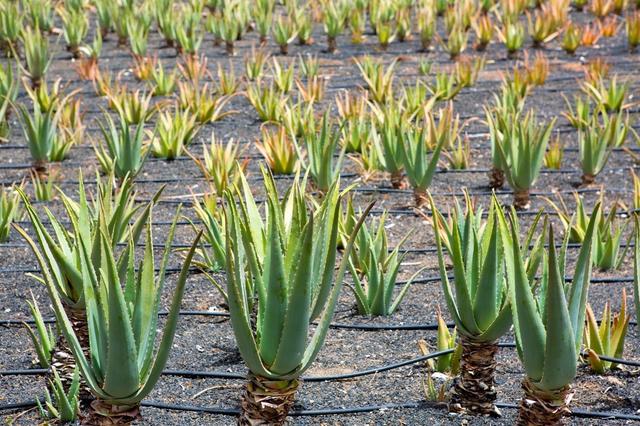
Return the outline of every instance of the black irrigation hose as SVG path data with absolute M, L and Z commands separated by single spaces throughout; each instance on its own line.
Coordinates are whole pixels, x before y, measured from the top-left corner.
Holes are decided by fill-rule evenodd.
M 418 363 L 452 353 L 454 349 L 450 349 L 436 352 L 406 360 L 353 372 L 335 375 L 302 377 L 302 380 L 306 382 L 321 382 L 345 380 L 376 374 L 400 368 Z M 200 371 L 186 370 L 174 370 L 166 369 L 162 374 L 168 376 L 198 379 L 219 379 L 242 380 L 246 378 L 246 374 L 240 373 Z M 18 369 L 12 370 L 0 371 L 0 376 L 35 375 L 42 375 L 47 373 L 48 369 Z M 640 366 L 640 361 L 630 360 L 604 356 L 599 356 L 602 360 L 630 366 Z M 498 343 L 500 348 L 513 348 L 516 346 L 514 342 Z M 586 356 L 586 352 L 581 355 Z
M 433 406 L 424 401 L 418 401 L 414 402 L 392 403 L 354 407 L 334 408 L 307 410 L 294 410 L 288 414 L 293 417 L 339 415 L 368 413 L 382 410 L 418 408 Z M 209 414 L 229 416 L 236 416 L 240 414 L 240 410 L 235 408 L 211 407 L 166 403 L 158 401 L 142 401 L 140 405 L 144 407 L 176 411 L 203 413 Z M 606 411 L 592 411 L 577 409 L 572 409 L 568 416 L 569 417 L 600 419 L 611 419 L 640 421 L 640 416 L 637 415 Z M 26 401 L 23 402 L 0 405 L 0 411 L 8 411 L 31 408 L 36 406 L 36 401 Z M 496 407 L 504 409 L 519 409 L 519 404 L 497 402 Z

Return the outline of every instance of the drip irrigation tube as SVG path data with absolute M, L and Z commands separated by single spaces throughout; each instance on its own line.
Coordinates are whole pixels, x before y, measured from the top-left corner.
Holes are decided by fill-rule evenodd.
M 377 404 L 354 407 L 329 408 L 325 409 L 295 410 L 288 414 L 293 417 L 339 415 L 367 413 L 384 410 L 398 409 L 437 408 L 437 405 L 431 404 L 425 401 L 417 401 L 413 402 Z M 236 416 L 240 414 L 240 410 L 236 408 L 212 407 L 177 404 L 172 404 L 159 401 L 142 401 L 140 405 L 144 407 L 175 411 L 193 412 L 229 416 Z M 607 411 L 593 411 L 578 409 L 572 409 L 567 417 L 599 419 L 625 420 L 640 421 L 640 416 L 638 415 Z M 31 408 L 36 406 L 36 400 L 7 404 L 0 405 L 0 411 L 8 411 Z M 496 407 L 504 409 L 518 409 L 520 405 L 511 403 L 497 402 Z
M 304 382 L 321 382 L 345 380 L 376 374 L 419 363 L 424 361 L 453 353 L 453 349 L 439 351 L 407 360 L 392 363 L 349 373 L 325 376 L 317 376 L 301 377 Z M 176 370 L 167 369 L 163 371 L 162 375 L 169 376 L 196 379 L 218 379 L 241 380 L 246 379 L 246 373 L 239 373 L 212 371 Z M 0 376 L 34 376 L 46 374 L 48 369 L 16 369 L 10 370 L 0 371 Z M 640 361 L 603 356 L 599 356 L 603 360 L 629 366 L 640 366 Z M 500 348 L 515 348 L 516 344 L 512 342 L 498 343 Z M 586 358 L 586 352 L 581 355 Z

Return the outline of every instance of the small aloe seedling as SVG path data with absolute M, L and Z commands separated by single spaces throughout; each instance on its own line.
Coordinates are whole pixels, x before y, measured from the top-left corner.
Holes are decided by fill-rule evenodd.
M 339 5 L 336 0 L 331 0 L 326 3 L 324 11 L 324 27 L 327 39 L 327 53 L 334 53 L 337 49 L 337 38 L 343 31 L 346 18 L 344 8 Z
M 270 169 L 273 174 L 290 174 L 296 171 L 299 162 L 298 155 L 295 143 L 287 132 L 284 126 L 278 126 L 277 130 L 272 130 L 265 126 L 261 127 L 262 140 L 256 142 L 256 147 L 263 155 Z
M 429 121 L 430 126 L 419 130 L 413 127 L 406 130 L 401 134 L 402 140 L 400 144 L 404 169 L 409 183 L 413 189 L 415 203 L 417 207 L 422 207 L 428 203 L 427 191 L 435 174 L 442 150 L 449 141 L 444 137 L 437 138 L 437 143 L 433 149 L 430 156 L 428 154 L 428 145 L 427 141 L 435 135 L 436 131 L 434 121 Z
M 494 196 L 486 223 L 481 220 L 481 211 L 474 206 L 468 194 L 465 194 L 466 212 L 457 204 L 448 220 L 436 207 L 432 199 L 433 225 L 436 241 L 442 288 L 448 309 L 459 332 L 462 349 L 460 364 L 460 376 L 456 378 L 452 392 L 450 410 L 467 412 L 479 415 L 495 415 L 499 413 L 495 405 L 496 393 L 494 382 L 496 363 L 495 358 L 498 348 L 496 341 L 509 330 L 511 323 L 511 311 L 504 262 L 503 230 L 499 219 L 504 213 Z M 455 293 L 449 278 L 444 253 L 445 248 L 453 265 Z
M 472 23 L 472 27 L 475 33 L 476 37 L 476 42 L 474 45 L 475 50 L 481 52 L 486 50 L 486 48 L 492 40 L 494 35 L 494 25 L 489 15 L 482 15 L 475 19 Z
M 144 122 L 137 124 L 133 130 L 122 113 L 118 114 L 118 125 L 109 114 L 104 112 L 105 120 L 100 123 L 100 127 L 104 142 L 94 147 L 99 163 L 103 171 L 108 174 L 113 173 L 117 178 L 121 180 L 128 176 L 134 177 L 139 173 L 146 159 L 148 150 L 143 145 L 145 137 Z
M 261 121 L 266 122 L 281 122 L 284 108 L 288 98 L 278 90 L 273 83 L 267 87 L 262 87 L 258 84 L 249 84 L 246 91 L 246 96 L 256 111 Z
M 66 42 L 67 50 L 70 51 L 75 59 L 79 58 L 81 53 L 80 48 L 84 39 L 87 35 L 89 24 L 84 10 L 62 7 L 59 11 L 63 26 L 63 34 Z
M 334 159 L 334 153 L 338 150 L 341 132 L 338 130 L 334 129 L 326 111 L 321 122 L 319 132 L 313 132 L 303 135 L 303 140 L 306 151 L 306 157 L 307 161 L 304 167 L 307 168 L 310 175 L 317 190 L 324 193 L 338 180 L 345 154 L 345 146 L 340 150 L 337 159 Z M 298 151 L 298 158 L 304 158 L 303 153 Z
M 626 291 L 623 287 L 622 294 L 620 312 L 612 317 L 611 307 L 609 302 L 605 303 L 602 318 L 599 325 L 593 312 L 590 305 L 587 305 L 586 312 L 586 319 L 587 321 L 584 332 L 584 339 L 587 352 L 587 359 L 592 370 L 599 374 L 603 374 L 607 371 L 617 368 L 618 364 L 610 361 L 602 360 L 600 356 L 616 358 L 622 358 L 624 348 L 624 344 L 630 317 L 627 313 L 626 295 Z
M 436 349 L 437 352 L 452 350 L 455 352 L 445 355 L 440 355 L 434 363 L 433 359 L 427 359 L 427 368 L 426 377 L 423 381 L 423 388 L 427 401 L 442 403 L 447 402 L 447 391 L 450 385 L 451 381 L 449 374 L 455 377 L 459 374 L 460 359 L 462 346 L 456 343 L 457 335 L 455 326 L 452 333 L 448 328 L 438 309 L 438 323 Z M 427 342 L 423 340 L 418 340 L 418 346 L 423 356 L 429 355 L 430 351 Z M 440 380 L 440 386 L 437 386 L 436 379 L 437 375 L 445 380 Z
M 447 159 L 450 169 L 455 170 L 464 170 L 468 168 L 471 161 L 471 152 L 469 140 L 468 138 L 457 137 L 455 146 L 451 147 L 451 148 L 444 152 L 444 154 Z
M 289 50 L 289 44 L 297 37 L 297 29 L 294 21 L 289 17 L 281 15 L 275 21 L 273 27 L 273 32 L 274 40 L 279 47 L 281 55 L 287 55 Z
M 79 403 L 80 377 L 78 368 L 74 369 L 73 376 L 68 390 L 65 390 L 62 380 L 56 369 L 52 367 L 53 379 L 49 379 L 49 386 L 45 388 L 45 397 L 44 406 L 38 398 L 36 400 L 40 416 L 47 419 L 55 419 L 60 422 L 73 422 L 77 420 L 79 411 Z M 53 398 L 50 394 L 49 387 L 53 393 Z
M 151 152 L 155 157 L 163 158 L 169 161 L 176 159 L 182 154 L 184 150 L 191 142 L 199 131 L 199 126 L 196 122 L 196 117 L 188 111 L 180 111 L 176 108 L 172 115 L 169 111 L 161 113 L 154 132 L 151 138 L 150 146 Z
M 429 371 L 433 371 L 444 374 L 450 374 L 455 377 L 460 373 L 460 359 L 462 352 L 462 346 L 457 343 L 457 330 L 455 326 L 451 332 L 448 327 L 443 317 L 439 306 L 437 312 L 437 323 L 436 352 L 451 350 L 455 350 L 451 354 L 440 356 L 435 361 L 432 359 L 427 360 L 427 366 Z M 425 341 L 421 339 L 418 343 L 422 355 L 429 355 L 429 350 Z
M 278 90 L 283 94 L 287 94 L 292 88 L 294 83 L 295 71 L 295 62 L 291 61 L 288 68 L 281 65 L 279 61 L 273 57 L 271 69 L 273 77 L 273 81 Z
M 151 93 L 155 96 L 165 96 L 170 95 L 175 91 L 177 75 L 177 70 L 174 68 L 171 72 L 167 72 L 161 62 L 157 60 L 156 66 L 151 71 L 149 83 L 151 84 Z
M 436 12 L 435 14 L 433 8 L 428 5 L 425 7 L 421 7 L 418 12 L 417 23 L 418 21 L 418 29 L 422 50 L 426 52 L 430 47 L 437 29 Z
M 457 59 L 462 52 L 466 49 L 468 40 L 468 34 L 459 24 L 455 24 L 449 35 L 448 39 L 446 43 L 442 43 L 444 50 L 449 54 L 451 59 L 453 60 Z
M 550 144 L 544 156 L 544 167 L 548 169 L 557 170 L 561 169 L 562 162 L 564 154 L 564 147 L 561 141 L 560 137 L 556 137 Z
M 584 82 L 581 89 L 594 100 L 598 106 L 600 106 L 604 108 L 606 112 L 618 112 L 628 107 L 624 102 L 627 96 L 630 83 L 618 84 L 617 77 L 616 75 L 610 80 L 608 86 L 602 78 L 595 82 Z
M 34 196 L 37 201 L 51 201 L 54 196 L 54 186 L 59 177 L 59 175 L 57 171 L 52 172 L 47 174 L 42 174 L 30 171 L 31 180 L 33 187 Z
M 82 56 L 81 60 L 78 63 L 76 69 L 80 77 L 85 80 L 95 81 L 100 73 L 99 64 L 99 60 L 102 50 L 103 39 L 98 31 L 90 44 L 86 44 L 79 47 L 79 50 Z
M 302 76 L 307 79 L 312 79 L 319 75 L 320 64 L 317 55 L 312 55 L 308 53 L 304 55 L 299 55 L 299 69 Z
M 29 308 L 35 327 L 35 332 L 27 323 L 23 323 L 28 332 L 37 355 L 38 363 L 41 368 L 48 369 L 50 365 L 52 354 L 56 344 L 56 336 L 53 332 L 50 326 L 46 326 L 37 302 L 32 293 L 31 295 L 31 301 L 27 301 Z
M 233 66 L 230 62 L 228 70 L 225 70 L 219 62 L 217 72 L 218 84 L 216 89 L 217 93 L 228 96 L 231 96 L 235 94 L 240 84 L 240 82 L 236 77 Z
M 225 106 L 234 98 L 234 95 L 227 96 L 225 95 L 215 95 L 213 91 L 209 87 L 209 83 L 201 86 L 191 84 L 191 83 L 180 81 L 178 83 L 179 92 L 178 99 L 178 105 L 182 110 L 186 110 L 195 115 L 196 121 L 200 124 L 212 123 L 220 120 L 227 116 L 235 114 L 236 110 L 224 110 Z
M 4 49 L 11 55 L 18 58 L 18 44 L 23 30 L 24 16 L 19 3 L 15 2 L 4 2 L 0 7 L 0 41 Z
M 464 87 L 463 85 L 458 82 L 458 74 L 445 71 L 438 71 L 436 74 L 435 83 L 428 86 L 431 93 L 435 100 L 443 100 L 447 101 L 452 100 L 457 96 Z
M 25 65 L 23 69 L 24 74 L 30 78 L 32 87 L 36 88 L 40 85 L 53 59 L 47 37 L 40 32 L 39 29 L 33 29 L 28 26 L 22 30 L 21 38 L 24 48 Z
M 24 105 L 18 104 L 18 110 L 22 129 L 30 151 L 34 170 L 41 172 L 45 170 L 49 161 L 54 161 L 54 152 L 57 151 L 58 143 L 57 125 L 61 112 L 51 109 L 44 112 L 37 101 L 33 106 L 33 114 L 30 113 Z
M 582 172 L 583 173 L 581 178 L 583 187 L 591 185 L 595 182 L 596 177 L 604 168 L 614 147 L 612 136 L 616 136 L 611 131 L 609 127 L 602 124 L 598 121 L 597 117 L 593 117 L 585 128 L 580 130 L 578 142 L 579 144 L 579 156 Z
M 398 273 L 404 257 L 400 252 L 400 243 L 390 253 L 387 248 L 387 238 L 384 226 L 386 214 L 379 219 L 378 231 L 373 236 L 364 226 L 359 231 L 365 235 L 356 239 L 363 238 L 369 240 L 364 246 L 364 250 L 359 250 L 356 257 L 360 259 L 366 258 L 366 267 L 362 270 L 358 270 L 352 258 L 349 265 L 354 282 L 351 287 L 356 298 L 358 312 L 363 315 L 374 316 L 388 316 L 394 313 L 406 295 L 413 280 L 421 273 L 424 268 L 416 272 L 403 286 L 395 298 L 393 297 Z
M 360 71 L 372 100 L 377 103 L 381 104 L 385 103 L 393 98 L 393 91 L 394 69 L 398 61 L 396 58 L 385 70 L 383 63 L 375 60 L 368 56 L 360 60 L 356 60 L 356 64 Z
M 529 205 L 529 192 L 537 179 L 540 171 L 555 122 L 555 118 L 545 126 L 537 124 L 535 115 L 531 112 L 523 118 L 519 115 L 510 117 L 507 122 L 507 126 L 501 129 L 496 137 L 496 152 L 498 156 L 507 180 L 514 192 L 514 208 L 519 209 L 527 209 Z
M 591 120 L 591 104 L 588 98 L 584 98 L 580 96 L 574 96 L 574 107 L 567 98 L 563 95 L 568 111 L 561 114 L 563 115 L 575 129 L 581 130 L 585 130 Z
M 580 27 L 570 21 L 566 27 L 565 27 L 562 39 L 562 47 L 568 55 L 573 55 L 581 44 L 581 40 L 582 36 Z
M 549 62 L 546 56 L 541 52 L 537 52 L 532 62 L 529 62 L 529 58 L 528 55 L 525 55 L 525 67 L 527 75 L 527 81 L 530 85 L 537 86 L 542 86 L 544 85 L 549 74 Z
M 557 26 L 552 16 L 552 11 L 548 4 L 544 4 L 540 9 L 535 11 L 533 15 L 530 13 L 527 14 L 528 32 L 531 38 L 533 47 L 538 48 L 552 40 L 558 35 Z
M 245 56 L 244 60 L 245 74 L 246 78 L 250 81 L 256 81 L 263 75 L 263 71 L 266 64 L 270 56 L 268 52 L 262 49 L 256 50 L 255 46 L 252 46 L 251 53 Z
M 4 242 L 8 240 L 12 223 L 17 220 L 22 216 L 22 211 L 20 207 L 20 202 L 18 193 L 12 187 L 8 188 L 1 187 L 0 190 L 0 242 Z
M 229 139 L 224 145 L 216 136 L 212 131 L 209 147 L 203 146 L 203 160 L 200 160 L 193 156 L 191 156 L 201 170 L 205 178 L 213 190 L 216 197 L 222 197 L 225 190 L 236 185 L 240 175 L 239 171 L 245 167 L 239 163 L 240 157 L 240 149 L 238 144 L 233 139 Z
M 507 52 L 508 58 L 511 59 L 515 58 L 522 47 L 524 43 L 525 32 L 524 27 L 520 22 L 507 22 L 499 33 L 499 35 L 501 40 L 505 45 Z
M 627 40 L 631 51 L 635 51 L 635 50 L 640 43 L 640 11 L 634 11 L 636 12 L 629 13 L 626 18 L 625 25 L 627 36 Z
M 32 26 L 39 28 L 44 32 L 50 32 L 54 29 L 53 2 L 50 0 L 32 0 L 24 3 L 24 8 L 27 15 Z

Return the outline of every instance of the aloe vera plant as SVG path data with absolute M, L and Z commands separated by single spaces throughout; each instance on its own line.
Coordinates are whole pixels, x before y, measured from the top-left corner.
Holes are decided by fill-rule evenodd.
M 41 368 L 49 368 L 51 361 L 53 351 L 56 344 L 56 337 L 50 326 L 45 325 L 45 323 L 35 297 L 31 293 L 31 301 L 26 300 L 35 326 L 35 330 L 24 321 L 23 324 L 29 334 L 37 356 L 38 362 Z
M 535 116 L 531 111 L 522 119 L 519 114 L 508 118 L 503 129 L 492 129 L 492 141 L 495 137 L 496 151 L 507 180 L 514 192 L 514 206 L 518 209 L 527 209 L 529 205 L 529 191 L 534 184 L 539 174 L 555 122 L 555 118 L 545 126 L 535 123 Z
M 303 136 L 304 144 L 306 148 L 307 160 L 305 167 L 307 168 L 315 186 L 320 192 L 325 193 L 338 180 L 345 154 L 345 146 L 340 150 L 337 160 L 334 160 L 334 154 L 339 146 L 340 136 L 340 129 L 334 129 L 327 112 L 324 113 L 319 132 L 312 132 Z M 298 152 L 298 158 L 304 158 L 302 152 Z
M 417 207 L 422 207 L 428 203 L 427 191 L 435 174 L 442 150 L 448 140 L 444 137 L 437 138 L 437 143 L 429 157 L 428 152 L 427 139 L 436 133 L 434 121 L 430 121 L 430 127 L 424 127 L 419 129 L 411 127 L 402 133 L 402 140 L 400 144 L 401 155 L 404 168 L 409 182 L 413 189 L 415 203 Z
M 28 26 L 22 30 L 21 38 L 24 48 L 24 54 L 26 63 L 24 67 L 21 66 L 24 72 L 31 80 L 32 87 L 36 88 L 40 85 L 50 65 L 53 58 L 51 54 L 48 39 L 37 28 L 33 29 Z
M 356 240 L 363 239 L 367 240 L 362 246 L 362 250 L 352 252 L 355 256 L 351 257 L 349 264 L 353 281 L 351 288 L 356 298 L 358 312 L 363 315 L 374 316 L 388 316 L 394 313 L 406 295 L 413 280 L 422 272 L 423 268 L 414 273 L 394 297 L 394 290 L 396 286 L 396 280 L 404 255 L 400 253 L 400 243 L 395 247 L 393 251 L 389 252 L 387 244 L 387 238 L 384 226 L 386 214 L 379 219 L 378 230 L 373 236 L 364 225 L 360 230 Z M 353 258 L 362 259 L 366 267 L 358 269 Z M 354 225 L 357 219 L 353 217 Z
M 72 381 L 67 391 L 56 369 L 53 367 L 53 379 L 49 379 L 49 388 L 51 388 L 54 394 L 52 398 L 48 388 L 45 388 L 45 396 L 44 407 L 38 398 L 36 401 L 41 417 L 48 419 L 55 419 L 60 422 L 72 422 L 77 420 L 79 411 L 79 402 L 80 380 L 79 370 L 75 369 Z
M 20 205 L 20 199 L 18 193 L 12 188 L 4 188 L 0 188 L 0 242 L 4 242 L 8 240 L 10 233 L 12 223 L 20 218 L 22 213 Z
M 450 410 L 480 415 L 496 415 L 500 413 L 495 405 L 496 395 L 494 374 L 496 366 L 495 356 L 498 349 L 496 341 L 511 328 L 511 310 L 504 261 L 503 229 L 501 223 L 503 213 L 497 199 L 493 199 L 487 220 L 483 223 L 481 209 L 474 207 L 470 197 L 465 195 L 466 212 L 457 204 L 448 221 L 431 200 L 431 207 L 434 214 L 432 222 L 436 238 L 438 258 L 443 292 L 450 313 L 459 332 L 462 349 L 460 370 L 461 374 L 455 381 L 451 394 Z M 453 289 L 449 279 L 444 253 L 445 249 L 449 254 L 454 274 Z
M 339 294 L 355 236 L 371 206 L 363 213 L 350 238 L 334 278 L 341 199 L 337 182 L 329 191 L 319 205 L 309 210 L 305 199 L 303 183 L 297 178 L 281 203 L 273 179 L 265 172 L 265 184 L 267 196 L 265 224 L 248 187 L 243 188 L 243 194 L 236 196 L 230 192 L 226 192 L 225 225 L 227 290 L 231 323 L 241 355 L 250 371 L 243 398 L 239 424 L 267 423 L 279 425 L 283 424 L 293 403 L 301 374 L 309 368 L 323 345 Z M 317 320 L 318 325 L 309 337 L 311 323 Z
M 94 147 L 98 160 L 103 171 L 109 174 L 113 173 L 117 178 L 121 180 L 128 176 L 135 177 L 140 171 L 147 157 L 148 151 L 143 145 L 145 135 L 144 128 L 144 122 L 138 123 L 132 131 L 124 114 L 119 110 L 118 119 L 118 124 L 114 121 L 110 114 L 104 112 L 105 120 L 99 124 L 105 142 Z
M 188 111 L 180 111 L 176 108 L 173 114 L 166 112 L 161 113 L 159 121 L 157 122 L 155 134 L 151 142 L 151 152 L 156 157 L 163 158 L 169 161 L 174 160 L 182 155 L 184 150 L 196 136 L 200 128 L 196 121 L 196 117 Z
M 578 357 L 582 343 L 586 304 L 591 274 L 591 245 L 600 208 L 599 204 L 591 219 L 577 259 L 571 284 L 564 284 L 566 240 L 560 253 L 556 250 L 553 228 L 549 223 L 548 236 L 548 252 L 543 263 L 543 273 L 540 282 L 532 286 L 532 279 L 525 267 L 525 260 L 518 242 L 518 232 L 516 226 L 512 225 L 510 235 L 505 241 L 507 270 L 510 283 L 510 297 L 518 353 L 526 374 L 522 385 L 524 393 L 519 410 L 519 423 L 531 425 L 557 425 L 568 411 L 568 404 L 570 400 L 570 386 L 576 374 Z
M 5 139 L 9 134 L 9 127 L 8 118 L 11 106 L 15 103 L 19 89 L 19 83 L 17 71 L 14 71 L 14 68 L 10 63 L 5 66 L 0 65 L 0 141 Z
M 96 191 L 93 196 L 85 190 L 84 178 L 80 174 L 78 190 L 79 200 L 76 202 L 59 190 L 66 218 L 71 224 L 70 230 L 63 226 L 61 219 L 46 208 L 44 213 L 51 224 L 51 230 L 46 226 L 22 189 L 17 189 L 35 232 L 38 249 L 43 255 L 48 274 L 65 309 L 68 317 L 82 348 L 87 348 L 89 344 L 89 334 L 83 285 L 89 281 L 81 264 L 81 244 L 89 245 L 97 263 L 100 256 L 97 240 L 100 226 L 104 227 L 110 241 L 114 244 L 128 240 L 137 241 L 149 217 L 152 208 L 162 193 L 162 189 L 158 191 L 149 203 L 136 205 L 131 179 L 126 178 L 118 189 L 114 188 L 112 175 L 107 181 L 97 179 L 96 184 Z M 65 384 L 69 385 L 75 366 L 68 340 L 58 339 L 51 363 L 60 373 Z M 126 250 L 118 262 L 126 263 Z M 15 227 L 24 238 L 25 233 L 20 227 Z
M 630 317 L 627 313 L 626 295 L 626 291 L 623 287 L 622 293 L 620 310 L 618 314 L 612 315 L 610 303 L 606 302 L 604 308 L 601 321 L 598 323 L 590 305 L 587 304 L 586 311 L 586 318 L 587 322 L 584 331 L 584 339 L 587 352 L 587 360 L 592 370 L 598 374 L 602 374 L 609 370 L 615 369 L 618 365 L 614 362 L 602 360 L 599 356 L 604 356 L 616 358 L 622 358 L 624 348 L 624 344 Z
M 169 355 L 178 320 L 178 314 L 188 275 L 188 271 L 200 234 L 195 239 L 185 259 L 179 276 L 162 337 L 156 349 L 157 322 L 161 294 L 164 286 L 166 270 L 175 228 L 179 213 L 179 208 L 169 232 L 159 274 L 154 273 L 154 260 L 153 239 L 150 222 L 146 224 L 146 245 L 138 274 L 134 268 L 135 256 L 133 238 L 129 239 L 124 265 L 117 261 L 105 222 L 100 222 L 92 248 L 89 241 L 80 240 L 78 251 L 79 266 L 82 276 L 82 296 L 84 301 L 88 326 L 90 358 L 85 355 L 80 341 L 68 316 L 59 292 L 59 283 L 38 244 L 22 230 L 19 230 L 35 254 L 60 328 L 70 346 L 75 360 L 85 382 L 97 399 L 91 404 L 90 423 L 99 423 L 107 420 L 113 422 L 129 422 L 139 416 L 139 403 L 152 390 L 161 374 Z M 100 257 L 96 263 L 95 256 Z
M 20 104 L 17 106 L 24 136 L 27 142 L 32 159 L 32 166 L 35 171 L 40 173 L 46 170 L 48 163 L 54 159 L 58 146 L 57 124 L 62 110 L 55 111 L 51 109 L 47 111 L 43 111 L 39 103 L 35 102 L 33 106 L 33 113 L 31 114 L 24 105 Z
M 612 138 L 616 133 L 611 131 L 611 127 L 600 123 L 596 117 L 593 117 L 585 128 L 580 130 L 578 142 L 579 146 L 579 158 L 582 171 L 581 182 L 582 186 L 588 186 L 594 183 L 598 174 L 602 171 L 607 163 L 614 146 L 614 139 Z

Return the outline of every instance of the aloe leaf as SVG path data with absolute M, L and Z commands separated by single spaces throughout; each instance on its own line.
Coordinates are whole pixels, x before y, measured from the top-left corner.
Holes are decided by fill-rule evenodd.
M 546 338 L 544 356 L 544 370 L 540 384 L 542 389 L 549 390 L 559 389 L 571 383 L 576 374 L 577 364 L 577 355 L 574 340 L 574 331 L 570 319 L 567 303 L 565 298 L 563 278 L 560 273 L 557 261 L 553 229 L 550 225 L 549 230 L 549 285 L 546 299 Z M 529 351 L 538 351 L 534 348 L 530 347 Z
M 239 350 L 243 359 L 252 373 L 265 377 L 273 377 L 263 364 L 250 322 L 250 315 L 247 290 L 245 286 L 245 270 L 240 253 L 240 238 L 235 238 L 240 233 L 238 221 L 238 214 L 234 208 L 234 204 L 229 204 L 229 210 L 225 211 L 226 233 L 225 239 L 226 249 L 227 293 L 231 323 Z M 227 203 L 233 203 L 233 197 L 227 194 Z
M 314 218 L 312 214 L 303 233 L 303 242 L 299 249 L 302 253 L 295 277 L 290 277 L 291 286 L 286 303 L 286 314 L 282 323 L 282 335 L 279 345 L 276 358 L 270 370 L 277 374 L 286 374 L 298 368 L 303 358 L 307 341 L 309 325 L 310 302 L 312 289 L 310 285 L 311 277 L 311 267 L 312 259 L 308 254 L 312 252 L 313 242 Z
M 575 271 L 571 285 L 568 289 L 568 295 L 567 299 L 572 328 L 574 334 L 575 350 L 579 352 L 582 342 L 582 329 L 584 322 L 586 304 L 591 276 L 592 261 L 591 259 L 593 234 L 601 213 L 600 208 L 601 204 L 597 203 L 591 216 L 581 247 L 576 264 Z
M 101 279 L 103 285 L 108 287 L 108 326 L 109 344 L 107 348 L 107 360 L 103 388 L 110 398 L 116 399 L 129 397 L 138 389 L 140 380 L 137 359 L 136 344 L 130 318 L 118 277 L 115 261 L 112 256 L 109 241 L 107 235 L 102 235 L 102 244 L 106 255 L 107 270 L 102 270 Z
M 202 230 L 196 236 L 186 256 L 177 281 L 168 315 L 167 315 L 162 338 L 158 346 L 153 365 L 146 376 L 142 377 L 140 389 L 136 394 L 132 402 L 137 402 L 143 399 L 153 388 L 157 382 L 164 368 L 169 357 L 176 331 L 180 307 L 184 293 L 192 259 L 202 235 Z
M 520 248 L 515 226 L 511 226 L 511 257 L 508 261 L 514 263 L 507 269 L 510 281 L 512 317 L 516 339 L 527 376 L 537 382 L 542 379 L 545 358 L 546 332 L 538 311 L 525 271 L 524 263 Z
M 263 286 L 266 290 L 265 308 L 260 329 L 260 355 L 264 363 L 271 366 L 275 362 L 277 353 L 283 337 L 283 326 L 288 306 L 287 302 L 288 294 L 293 289 L 288 288 L 284 267 L 283 248 L 280 233 L 277 228 L 275 207 L 273 206 L 274 200 L 268 199 L 269 213 L 267 221 L 267 240 L 269 245 L 264 262 Z
M 481 330 L 486 330 L 489 325 L 494 321 L 498 314 L 498 309 L 500 285 L 502 282 L 502 277 L 498 274 L 499 268 L 498 224 L 497 223 L 492 226 L 491 233 L 490 244 L 486 253 L 482 267 L 478 288 L 476 292 L 473 308 L 478 326 Z
M 442 225 L 441 216 L 438 214 L 434 214 L 433 219 L 434 234 L 435 234 L 441 282 L 443 291 L 449 312 L 458 328 L 466 335 L 471 335 L 472 332 L 466 329 L 458 310 L 448 277 L 442 246 L 443 245 L 440 234 L 440 230 Z M 430 202 L 432 211 L 437 212 L 432 198 Z

